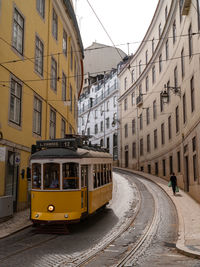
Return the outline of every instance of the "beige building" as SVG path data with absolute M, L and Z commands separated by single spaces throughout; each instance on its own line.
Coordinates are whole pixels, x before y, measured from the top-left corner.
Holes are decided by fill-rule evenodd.
M 200 149 L 200 106 L 198 102 L 200 98 L 200 38 L 199 34 L 200 28 L 200 1 L 182 0 L 178 1 L 168 0 L 160 0 L 158 4 L 153 18 L 142 43 L 134 55 L 121 71 L 119 75 L 120 83 L 120 96 L 119 101 L 121 137 L 121 157 L 120 162 L 121 166 L 140 170 L 160 176 L 169 181 L 170 172 L 176 173 L 178 180 L 178 185 L 186 191 L 200 203 L 200 161 L 199 157 Z

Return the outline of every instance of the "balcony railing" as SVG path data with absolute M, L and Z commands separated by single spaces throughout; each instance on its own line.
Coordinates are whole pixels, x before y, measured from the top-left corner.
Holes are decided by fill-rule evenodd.
M 143 96 L 141 93 L 136 99 L 136 104 L 137 106 L 141 106 L 143 103 Z

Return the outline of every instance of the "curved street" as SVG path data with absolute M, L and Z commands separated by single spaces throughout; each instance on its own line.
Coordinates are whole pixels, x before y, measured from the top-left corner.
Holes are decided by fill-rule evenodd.
M 199 261 L 182 255 L 178 253 L 175 248 L 175 244 L 177 237 L 177 217 L 175 208 L 173 204 L 166 194 L 155 184 L 147 180 L 127 172 L 117 171 L 114 175 L 113 200 L 106 209 L 102 210 L 80 223 L 69 226 L 70 235 L 36 234 L 31 227 L 17 233 L 9 237 L 0 240 L 0 266 L 61 266 L 133 266 L 172 266 L 198 266 Z

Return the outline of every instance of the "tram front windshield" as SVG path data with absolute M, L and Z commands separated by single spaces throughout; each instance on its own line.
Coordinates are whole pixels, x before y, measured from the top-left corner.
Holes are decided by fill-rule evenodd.
M 78 170 L 78 166 L 80 166 L 76 163 L 64 163 L 62 168 L 63 182 L 63 189 L 78 189 L 79 187 Z
M 58 189 L 56 190 L 62 189 L 66 190 L 75 189 L 79 189 L 79 175 L 78 177 L 79 169 L 79 164 L 75 163 L 63 163 L 62 166 L 62 178 L 61 176 L 62 182 L 61 181 L 62 188 L 60 185 L 60 170 L 61 164 L 57 163 L 44 163 L 43 166 L 43 189 L 46 190 L 53 190 Z M 41 186 L 41 176 L 42 164 L 38 163 L 33 163 L 32 166 L 32 188 L 35 189 L 42 189 Z

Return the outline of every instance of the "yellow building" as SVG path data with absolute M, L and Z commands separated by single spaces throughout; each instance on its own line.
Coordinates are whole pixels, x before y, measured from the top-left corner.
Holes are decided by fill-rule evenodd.
M 20 0 L 1 1 L 0 12 L 0 217 L 8 215 L 5 211 L 9 209 L 10 202 L 13 206 L 14 211 L 20 210 L 28 206 L 29 190 L 29 159 L 31 151 L 31 145 L 36 143 L 36 140 L 63 137 L 65 133 L 77 133 L 77 105 L 78 95 L 82 87 L 83 73 L 83 48 L 79 30 L 71 1 L 67 0 L 32 0 L 26 1 Z

